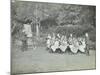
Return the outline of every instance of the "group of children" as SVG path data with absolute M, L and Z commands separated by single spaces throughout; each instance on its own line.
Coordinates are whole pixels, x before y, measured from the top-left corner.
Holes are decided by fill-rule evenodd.
M 76 37 L 78 38 L 74 37 L 73 38 L 73 34 L 69 34 L 71 35 L 68 37 L 64 35 L 56 34 L 54 34 L 54 32 L 52 37 L 49 33 L 47 36 L 47 43 L 46 44 L 48 49 L 52 51 L 52 52 L 56 52 L 57 50 L 61 50 L 63 53 L 66 52 L 67 49 L 69 48 L 72 53 L 77 53 L 79 51 L 85 53 L 85 51 L 88 55 L 89 53 L 89 52 L 87 48 L 87 44 L 88 46 L 87 42 L 88 34 L 87 32 L 84 36 L 86 37 Z
M 52 35 L 50 34 L 47 35 L 47 42 L 46 40 L 47 49 L 51 50 L 53 52 L 57 52 L 55 51 L 59 50 L 64 53 L 65 53 L 67 49 L 71 49 L 69 50 L 73 53 L 77 53 L 79 51 L 85 53 L 89 55 L 88 42 L 87 44 L 88 40 L 88 37 L 89 39 L 88 34 L 89 33 L 85 33 L 84 37 L 74 37 L 73 34 L 70 34 L 68 38 L 66 35 L 60 35 L 59 33 L 57 34 L 53 33 Z M 21 50 L 27 50 L 26 47 L 27 49 L 28 45 L 32 45 L 33 43 L 32 39 L 32 35 L 31 26 L 28 24 L 24 24 L 24 27 L 22 32 L 24 33 L 26 38 L 24 39 L 23 40 L 23 48 L 22 46 L 23 49 Z

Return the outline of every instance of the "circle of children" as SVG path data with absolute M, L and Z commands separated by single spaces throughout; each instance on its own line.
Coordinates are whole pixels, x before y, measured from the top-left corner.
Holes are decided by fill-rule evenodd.
M 76 37 L 78 38 L 73 37 L 73 34 L 70 34 L 69 37 L 64 36 L 66 35 L 54 34 L 53 32 L 52 37 L 49 33 L 47 36 L 47 42 L 46 40 L 47 49 L 51 51 L 52 52 L 57 52 L 57 50 L 60 50 L 60 52 L 65 53 L 69 48 L 70 50 L 73 54 L 79 53 L 77 52 L 79 51 L 83 53 L 87 53 L 86 54 L 90 52 L 88 52 L 89 50 L 87 48 L 87 43 L 88 33 L 84 33 L 86 34 L 84 36 L 86 37 Z

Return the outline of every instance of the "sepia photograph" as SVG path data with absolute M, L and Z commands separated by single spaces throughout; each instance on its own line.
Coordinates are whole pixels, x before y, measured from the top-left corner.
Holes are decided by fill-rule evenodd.
M 52 72 L 76 71 L 85 70 L 92 70 L 96 69 L 96 6 L 94 5 L 86 5 L 59 3 L 42 2 L 30 1 L 11 0 L 11 73 L 12 75 L 21 74 L 43 73 Z

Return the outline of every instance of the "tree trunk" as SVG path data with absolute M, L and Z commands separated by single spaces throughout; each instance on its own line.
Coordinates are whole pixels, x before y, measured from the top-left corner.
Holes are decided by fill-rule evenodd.
M 39 38 L 39 25 L 37 23 L 36 28 L 36 35 L 38 41 Z

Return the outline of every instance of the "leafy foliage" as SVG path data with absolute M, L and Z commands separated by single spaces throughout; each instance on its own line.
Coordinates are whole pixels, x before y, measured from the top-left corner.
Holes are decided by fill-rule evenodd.
M 40 29 L 41 33 L 42 31 L 46 32 L 50 29 L 54 28 L 53 29 L 55 30 L 57 26 L 58 27 L 57 31 L 64 33 L 66 33 L 63 31 L 70 32 L 74 32 L 76 35 L 83 34 L 86 32 L 90 32 L 94 29 L 95 31 L 96 24 L 95 22 L 96 18 L 96 14 L 95 12 L 96 8 L 95 6 L 79 5 L 64 4 L 48 3 L 31 2 L 17 1 L 12 3 L 12 7 L 11 9 L 12 15 L 11 19 L 12 17 L 12 30 L 13 34 L 17 34 L 17 31 L 19 31 L 19 33 L 22 28 L 24 23 L 30 22 L 31 26 L 32 24 L 32 28 L 33 34 L 36 30 L 35 27 L 38 22 L 40 25 Z M 73 26 L 71 27 L 66 26 L 68 25 L 70 24 Z M 59 27 L 60 26 L 64 26 L 63 27 Z M 15 30 L 18 29 L 20 30 Z M 44 30 L 45 29 L 46 29 L 48 30 Z M 77 26 L 78 24 L 78 28 Z

